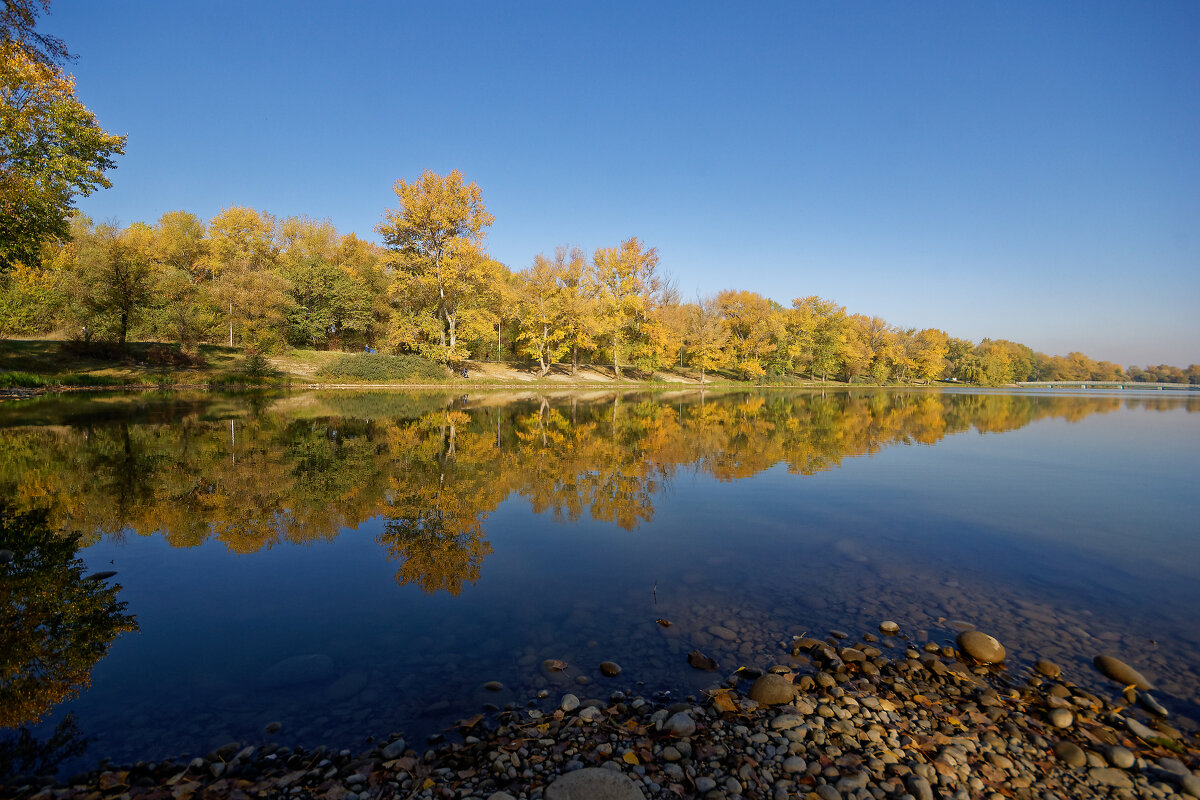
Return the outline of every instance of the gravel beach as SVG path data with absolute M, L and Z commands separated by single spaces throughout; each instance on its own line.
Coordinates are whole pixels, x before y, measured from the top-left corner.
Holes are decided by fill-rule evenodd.
M 1173 727 L 1169 697 L 1156 698 L 1151 682 L 1133 666 L 1098 652 L 1094 669 L 1110 682 L 1112 692 L 1096 693 L 1079 687 L 1065 670 L 1044 658 L 1029 669 L 1007 669 L 1004 644 L 982 631 L 963 631 L 955 641 L 914 643 L 899 624 L 886 620 L 855 638 L 842 632 L 761 644 L 759 654 L 782 663 L 766 671 L 741 667 L 731 674 L 713 671 L 711 689 L 679 698 L 666 691 L 641 697 L 635 685 L 612 691 L 625 676 L 614 662 L 588 666 L 610 682 L 581 684 L 573 691 L 539 691 L 537 695 L 463 720 L 451 730 L 418 743 L 396 734 L 377 740 L 364 752 L 230 743 L 200 758 L 102 767 L 67 779 L 22 778 L 0 789 L 4 797 L 175 800 L 194 798 L 382 798 L 477 798 L 481 800 L 556 800 L 699 797 L 846 800 L 961 798 L 1200 798 L 1200 745 L 1195 732 Z M 697 670 L 711 669 L 715 662 L 694 650 L 687 660 Z M 567 665 L 547 659 L 542 670 L 565 669 Z

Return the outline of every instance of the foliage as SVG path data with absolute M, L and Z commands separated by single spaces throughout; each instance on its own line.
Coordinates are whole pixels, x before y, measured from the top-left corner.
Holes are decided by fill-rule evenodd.
M 38 58 L 37 50 L 10 38 L 7 19 L 13 8 L 6 2 L 5 39 L 0 44 L 0 274 L 20 263 L 30 266 L 38 264 L 42 245 L 49 240 L 66 238 L 69 228 L 67 219 L 75 195 L 89 195 L 95 190 L 112 186 L 104 172 L 115 167 L 115 156 L 124 153 L 125 137 L 107 134 L 76 97 L 73 79 L 61 73 L 49 58 Z
M 329 380 L 372 382 L 413 381 L 423 382 L 444 380 L 446 376 L 445 368 L 422 357 L 411 355 L 392 355 L 359 353 L 342 355 L 321 367 L 317 373 L 318 377 Z
M 462 174 L 456 169 L 443 178 L 427 169 L 418 180 L 410 183 L 398 179 L 393 189 L 401 204 L 398 209 L 385 211 L 383 222 L 376 228 L 391 251 L 391 264 L 408 279 L 392 286 L 392 297 L 411 313 L 430 312 L 439 322 L 436 354 L 430 351 L 432 339 L 408 337 L 405 333 L 425 333 L 421 327 L 408 326 L 392 339 L 400 346 L 430 355 L 443 362 L 461 359 L 466 354 L 458 349 L 458 326 L 461 313 L 485 297 L 495 284 L 499 267 L 482 251 L 485 229 L 495 220 L 482 204 L 480 188 L 475 184 L 464 184 Z

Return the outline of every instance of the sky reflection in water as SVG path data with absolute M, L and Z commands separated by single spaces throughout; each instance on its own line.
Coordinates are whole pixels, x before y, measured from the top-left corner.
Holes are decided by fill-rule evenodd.
M 1097 651 L 1124 655 L 1154 675 L 1179 712 L 1196 716 L 1200 542 L 1196 534 L 1200 399 L 1186 395 L 880 392 L 507 396 L 309 394 L 272 398 L 143 398 L 127 403 L 45 401 L 0 409 L 0 483 L 17 510 L 45 509 L 51 527 L 77 533 L 90 545 L 79 554 L 92 569 L 112 569 L 141 631 L 122 635 L 92 672 L 92 686 L 46 715 L 35 729 L 43 737 L 71 710 L 92 742 L 86 757 L 129 760 L 201 752 L 232 739 L 262 742 L 267 721 L 284 723 L 275 740 L 352 746 L 392 730 L 434 731 L 491 703 L 528 700 L 541 688 L 605 696 L 615 688 L 695 690 L 713 679 L 688 668 L 683 655 L 696 646 L 719 660 L 723 675 L 743 663 L 766 667 L 787 657 L 773 643 L 804 632 L 871 631 L 881 618 L 895 619 L 910 636 L 946 639 L 957 619 L 991 630 L 1008 644 L 1014 667 L 1048 655 L 1097 688 L 1087 663 Z M 267 671 L 278 661 L 304 654 L 326 655 L 333 668 L 309 682 L 281 683 Z M 595 665 L 608 658 L 624 666 L 618 679 L 601 679 Z M 562 675 L 541 672 L 545 657 L 572 664 Z M 715 624 L 736 630 L 737 642 L 711 634 Z M 488 679 L 506 684 L 500 696 L 481 690 Z

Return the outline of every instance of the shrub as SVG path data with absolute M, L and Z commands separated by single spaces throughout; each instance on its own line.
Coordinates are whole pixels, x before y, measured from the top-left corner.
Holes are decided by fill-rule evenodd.
M 342 381 L 381 382 L 408 381 L 441 381 L 447 378 L 446 368 L 421 357 L 413 355 L 387 355 L 358 353 L 341 355 L 320 368 L 316 373 L 319 378 Z

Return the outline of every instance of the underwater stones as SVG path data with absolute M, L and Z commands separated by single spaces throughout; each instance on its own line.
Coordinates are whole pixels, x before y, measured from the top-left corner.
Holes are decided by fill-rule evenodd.
M 344 675 L 331 684 L 326 691 L 327 697 L 334 702 L 348 699 L 358 694 L 367 686 L 368 677 L 365 671 L 355 670 Z
M 610 661 L 604 661 L 599 664 L 599 669 L 602 674 L 607 677 L 615 677 L 621 673 L 621 668 L 617 663 Z
M 1148 691 L 1154 688 L 1147 678 L 1135 669 L 1119 659 L 1111 656 L 1099 655 L 1094 658 L 1093 664 L 1100 673 L 1111 680 L 1126 686 L 1132 686 L 1144 691 Z
M 334 668 L 333 658 L 324 654 L 307 654 L 292 657 L 279 661 L 260 674 L 259 681 L 264 688 L 284 688 L 328 680 L 332 675 Z
M 895 621 L 885 620 L 879 624 L 879 631 L 887 635 L 894 635 L 899 632 L 899 626 Z
M 983 664 L 996 664 L 1004 661 L 1006 654 L 1005 648 L 996 638 L 977 630 L 967 630 L 959 634 L 956 638 L 956 643 L 960 651 L 976 662 Z

